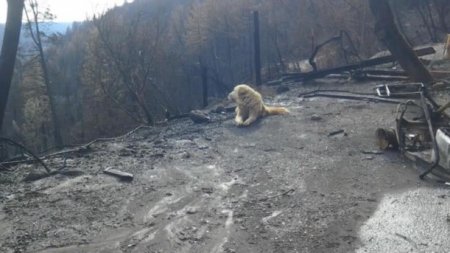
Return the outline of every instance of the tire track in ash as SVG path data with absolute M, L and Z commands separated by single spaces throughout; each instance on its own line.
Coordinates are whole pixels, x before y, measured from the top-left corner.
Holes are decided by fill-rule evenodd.
M 233 185 L 240 183 L 239 178 L 225 175 L 223 169 L 216 164 L 196 166 L 179 164 L 158 169 L 164 173 L 160 178 L 168 178 L 183 183 L 170 188 L 170 196 L 165 196 L 155 203 L 149 203 L 136 215 L 143 223 L 153 225 L 152 229 L 142 228 L 141 233 L 137 233 L 131 240 L 138 240 L 132 252 L 140 252 L 149 247 L 153 249 L 170 249 L 174 252 L 223 252 L 223 246 L 227 241 L 233 222 L 232 204 L 228 196 L 228 192 Z

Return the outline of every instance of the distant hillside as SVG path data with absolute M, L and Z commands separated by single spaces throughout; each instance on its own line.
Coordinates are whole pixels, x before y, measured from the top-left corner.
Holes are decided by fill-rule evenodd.
M 53 23 L 46 23 L 42 24 L 43 31 L 47 33 L 48 34 L 54 33 L 58 33 L 65 34 L 68 28 L 71 27 L 73 23 L 69 22 L 65 22 L 59 23 L 51 22 Z M 4 28 L 5 24 L 0 24 L 0 48 L 3 42 L 4 30 Z M 27 31 L 22 26 L 22 33 L 21 42 L 25 42 L 27 41 L 25 34 L 26 36 Z
M 43 24 L 46 26 L 47 30 L 47 32 L 55 33 L 59 33 L 63 34 L 66 33 L 67 29 L 68 28 L 72 26 L 73 22 L 62 22 L 60 23 L 54 22 L 50 23 Z

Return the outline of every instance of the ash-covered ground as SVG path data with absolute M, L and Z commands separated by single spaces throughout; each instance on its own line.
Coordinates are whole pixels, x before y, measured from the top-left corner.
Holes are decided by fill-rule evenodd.
M 233 113 L 211 114 L 212 123 L 194 124 L 190 119 L 176 120 L 163 127 L 144 128 L 124 137 L 91 145 L 91 149 L 50 158 L 47 162 L 52 169 L 60 168 L 66 159 L 66 170 L 80 170 L 82 175 L 57 175 L 30 182 L 22 181 L 30 172 L 42 170 L 38 165 L 20 165 L 0 173 L 0 252 L 202 252 L 206 253 L 227 252 L 450 252 L 450 190 L 441 185 L 418 179 L 418 172 L 410 162 L 394 151 L 377 153 L 374 138 L 376 127 L 393 127 L 396 105 L 363 101 L 323 98 L 302 99 L 298 93 L 319 88 L 371 92 L 376 83 L 362 83 L 321 80 L 308 85 L 291 85 L 289 91 L 265 100 L 272 105 L 284 105 L 292 112 L 287 116 L 270 116 L 247 128 L 237 128 L 232 121 Z M 109 167 L 134 174 L 134 180 L 126 183 L 102 172 Z M 337 129 L 345 132 L 331 136 Z

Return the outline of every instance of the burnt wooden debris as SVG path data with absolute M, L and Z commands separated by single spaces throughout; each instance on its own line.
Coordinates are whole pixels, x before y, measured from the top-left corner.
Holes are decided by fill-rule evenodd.
M 103 173 L 117 177 L 121 180 L 124 181 L 132 181 L 134 177 L 133 174 L 125 172 L 109 167 L 103 171 Z
M 395 70 L 377 69 L 365 69 L 364 72 L 371 75 L 391 76 L 395 76 L 406 77 L 408 76 L 406 72 L 401 70 Z
M 408 75 L 405 71 L 401 70 L 378 69 L 377 69 L 363 69 L 363 74 L 369 77 L 368 80 L 371 77 L 383 79 L 384 76 L 386 80 L 387 79 L 390 78 L 394 79 L 397 78 L 398 80 L 402 80 L 408 79 Z M 433 78 L 440 79 L 446 78 L 450 76 L 450 71 L 430 70 L 429 71 Z
M 202 66 L 201 70 L 202 86 L 202 91 L 203 107 L 207 107 L 208 105 L 208 81 L 207 74 L 208 76 L 208 71 L 206 67 Z M 166 117 L 169 118 L 171 117 Z
M 359 60 L 361 60 L 352 40 L 350 36 L 346 31 L 342 30 L 341 30 L 338 36 L 333 37 L 320 44 L 316 46 L 312 54 L 308 60 L 310 64 L 313 68 L 313 71 L 317 71 L 317 65 L 315 61 L 316 56 L 320 49 L 326 45 L 331 43 L 334 42 L 339 42 L 341 50 L 343 51 L 343 54 L 346 64 L 349 64 L 349 59 L 348 55 L 354 56 L 355 57 Z M 350 50 L 347 50 L 344 45 L 344 40 L 345 38 L 349 42 Z
M 403 69 L 407 72 L 409 77 L 414 81 L 424 83 L 425 85 L 429 85 L 433 82 L 433 78 L 426 68 L 419 59 L 398 28 L 394 20 L 394 16 L 388 0 L 369 0 L 369 7 L 375 19 L 375 33 L 380 41 L 385 45 L 398 62 Z
M 396 61 L 396 58 L 392 55 L 387 55 L 389 56 L 384 56 L 366 60 L 364 60 L 358 63 L 337 67 L 320 70 L 303 73 L 290 73 L 284 74 L 281 78 L 282 81 L 306 81 L 318 78 L 321 78 L 331 74 L 336 74 L 341 73 L 346 71 L 359 70 L 365 68 L 388 63 Z M 433 47 L 428 47 L 420 49 L 414 50 L 415 54 L 418 56 L 422 56 L 432 54 L 436 52 Z
M 0 137 L 0 142 L 6 143 L 14 146 L 18 147 L 33 157 L 33 159 L 41 164 L 45 169 L 48 175 L 51 171 L 48 167 L 43 161 L 43 160 L 36 155 L 31 151 L 23 145 L 11 139 L 4 137 Z M 7 165 L 2 162 L 0 165 L 4 166 Z
M 194 110 L 189 113 L 189 116 L 194 123 L 203 123 L 210 122 L 211 120 L 211 119 L 207 113 L 203 111 L 199 110 Z

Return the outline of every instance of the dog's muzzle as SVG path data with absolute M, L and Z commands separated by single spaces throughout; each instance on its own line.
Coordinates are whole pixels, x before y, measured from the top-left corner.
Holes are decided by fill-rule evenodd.
M 233 97 L 231 92 L 228 96 L 228 100 L 233 101 L 234 101 L 234 97 Z

